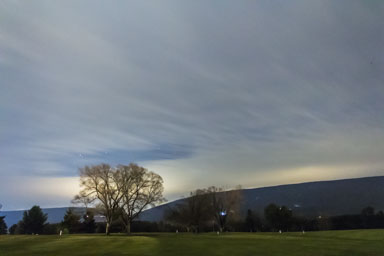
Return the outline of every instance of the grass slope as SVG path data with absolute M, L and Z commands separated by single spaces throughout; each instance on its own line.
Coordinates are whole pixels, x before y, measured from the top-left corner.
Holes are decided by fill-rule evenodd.
M 249 256 L 260 255 L 265 256 L 272 255 L 319 256 L 342 255 L 355 256 L 373 255 L 377 256 L 384 255 L 384 230 L 355 230 L 351 231 L 340 231 L 308 232 L 304 235 L 300 233 L 231 233 L 220 235 L 212 234 L 142 234 L 134 236 L 112 235 L 108 237 L 103 235 L 66 235 L 62 237 L 54 236 L 0 236 L 0 256 L 35 255 L 68 255 L 72 256 L 81 255 L 184 255 L 240 255 Z

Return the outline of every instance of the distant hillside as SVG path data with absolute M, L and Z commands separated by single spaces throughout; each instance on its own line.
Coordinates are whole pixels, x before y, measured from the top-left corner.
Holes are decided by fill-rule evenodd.
M 384 176 L 363 178 L 328 181 L 313 182 L 251 189 L 244 189 L 243 192 L 242 212 L 244 215 L 247 209 L 251 209 L 262 215 L 264 209 L 268 204 L 273 203 L 281 205 L 285 205 L 292 209 L 295 215 L 311 217 L 322 215 L 323 216 L 333 216 L 337 215 L 358 213 L 367 206 L 371 206 L 378 210 L 384 210 Z M 180 199 L 175 201 L 152 208 L 143 212 L 140 217 L 141 220 L 150 221 L 161 221 L 164 217 L 164 213 L 167 208 L 172 207 L 186 199 Z M 54 208 L 43 209 L 43 212 L 48 214 L 48 222 L 53 223 L 61 222 L 68 207 Z M 9 227 L 22 219 L 23 211 L 1 211 L 0 216 L 6 215 L 5 221 Z M 78 212 L 83 212 L 85 208 L 76 208 Z
M 295 215 L 310 217 L 319 216 L 330 216 L 359 213 L 367 206 L 371 206 L 378 210 L 384 210 L 384 175 L 377 177 L 371 177 L 363 178 L 328 181 L 313 182 L 251 189 L 243 189 L 243 195 L 242 212 L 244 215 L 247 209 L 251 209 L 262 215 L 264 209 L 268 204 L 273 203 L 287 206 L 292 209 Z M 185 199 L 177 200 L 148 210 L 142 213 L 139 219 L 149 221 L 160 221 L 164 219 L 164 211 Z

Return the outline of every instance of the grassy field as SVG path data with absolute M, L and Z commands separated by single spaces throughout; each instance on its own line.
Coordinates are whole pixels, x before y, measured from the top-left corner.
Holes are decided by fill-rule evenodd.
M 212 234 L 138 234 L 134 236 L 112 235 L 108 237 L 104 235 L 66 235 L 62 237 L 56 236 L 32 236 L 18 235 L 14 236 L 4 235 L 0 236 L 0 256 L 15 255 L 50 255 L 54 256 L 65 255 L 73 256 L 80 255 L 176 255 L 182 256 L 187 255 L 201 256 L 206 255 L 241 255 L 248 256 L 261 255 L 308 256 L 335 255 L 362 256 L 366 255 L 375 256 L 384 255 L 384 230 L 356 230 L 352 231 L 331 231 L 299 233 L 229 233 L 220 235 Z

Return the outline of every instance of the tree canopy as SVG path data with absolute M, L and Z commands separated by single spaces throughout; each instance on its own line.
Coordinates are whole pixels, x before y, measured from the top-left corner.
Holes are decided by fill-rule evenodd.
M 132 163 L 128 165 L 119 165 L 114 168 L 107 164 L 103 164 L 92 166 L 86 166 L 80 169 L 80 185 L 82 189 L 79 194 L 75 197 L 74 201 L 90 203 L 96 203 L 106 218 L 106 234 L 110 234 L 110 227 L 114 218 L 118 214 L 125 225 L 127 233 L 130 233 L 130 227 L 133 220 L 138 217 L 141 212 L 148 207 L 156 205 L 164 201 L 163 192 L 163 181 L 161 176 L 135 164 Z
M 35 205 L 29 210 L 24 212 L 22 222 L 21 220 L 20 225 L 21 233 L 30 234 L 39 234 L 43 233 L 44 225 L 46 224 L 47 218 L 47 214 L 44 214 L 39 206 Z

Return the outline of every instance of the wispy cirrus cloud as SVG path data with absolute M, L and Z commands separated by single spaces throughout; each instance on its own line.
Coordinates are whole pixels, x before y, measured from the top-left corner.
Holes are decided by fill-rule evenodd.
M 239 184 L 254 186 L 313 180 L 376 175 L 383 174 L 384 122 L 381 113 L 384 106 L 384 94 L 382 13 L 384 6 L 381 2 L 324 1 L 320 2 L 296 1 L 292 2 L 248 1 L 193 2 L 119 1 L 112 4 L 100 1 L 68 1 L 64 2 L 48 1 L 2 1 L 0 12 L 0 124 L 0 176 L 5 184 L 0 189 L 4 206 L 10 205 L 14 208 L 28 207 L 20 194 L 11 197 L 11 187 L 41 184 L 35 180 L 49 179 L 60 187 L 61 178 L 70 187 L 75 187 L 78 166 L 103 162 L 114 164 L 135 161 L 164 176 L 167 196 L 171 198 L 187 193 L 191 189 L 211 184 L 232 186 Z M 54 191 L 37 195 L 44 206 L 50 206 L 54 197 L 62 192 Z M 72 196 L 68 191 L 68 196 L 60 197 L 58 204 L 67 204 Z M 19 176 L 24 176 L 23 182 L 16 182 Z

